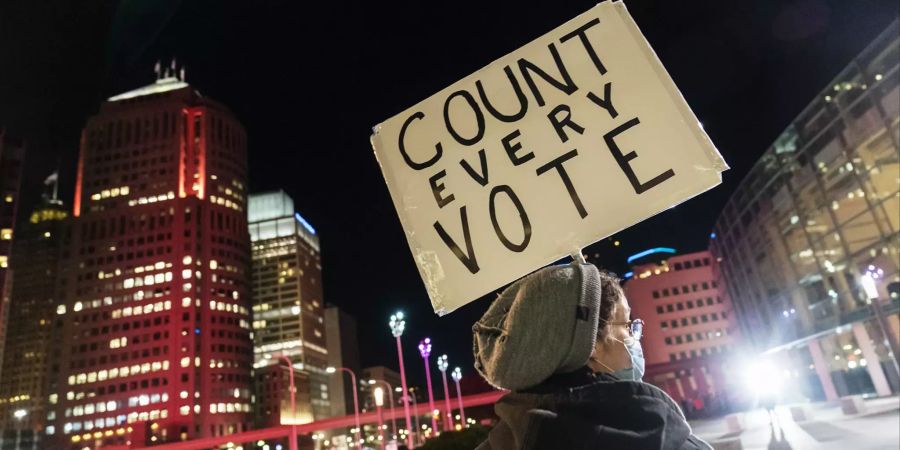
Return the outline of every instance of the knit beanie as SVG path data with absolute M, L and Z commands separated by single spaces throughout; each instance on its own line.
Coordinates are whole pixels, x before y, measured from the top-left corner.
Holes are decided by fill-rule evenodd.
M 570 264 L 546 267 L 515 282 L 503 291 L 473 328 L 473 340 L 475 368 L 487 382 L 500 389 L 520 390 L 536 386 L 554 374 L 574 371 L 587 363 L 592 353 L 597 336 L 601 294 L 601 281 L 598 269 L 592 264 L 574 262 Z

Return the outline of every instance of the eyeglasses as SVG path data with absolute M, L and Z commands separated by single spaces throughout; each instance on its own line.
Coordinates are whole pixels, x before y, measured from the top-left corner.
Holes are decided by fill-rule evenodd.
M 634 319 L 629 321 L 619 322 L 608 322 L 609 325 L 624 325 L 628 327 L 629 332 L 630 336 L 636 340 L 640 340 L 643 334 L 644 322 L 642 319 Z

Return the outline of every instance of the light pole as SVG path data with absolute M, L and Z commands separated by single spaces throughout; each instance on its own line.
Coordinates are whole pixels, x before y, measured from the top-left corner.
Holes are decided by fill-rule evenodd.
M 436 434 L 437 432 L 437 422 L 434 413 L 435 409 L 434 405 L 433 392 L 430 371 L 429 356 L 432 350 L 432 346 L 430 338 L 426 337 L 419 343 L 418 348 L 423 359 L 426 371 L 426 377 L 429 402 L 429 415 L 431 416 L 432 426 L 432 432 Z
M 355 373 L 351 370 L 344 367 L 337 368 L 333 367 L 328 367 L 325 372 L 333 374 L 339 370 L 347 373 L 350 375 L 353 392 L 354 410 L 356 429 L 355 435 L 356 439 L 356 445 L 358 450 L 362 450 L 362 442 L 360 438 L 361 427 L 360 423 L 358 397 L 357 390 L 358 390 L 357 381 Z
M 384 384 L 388 388 L 389 396 L 388 394 L 389 405 L 392 410 L 394 409 L 394 405 L 393 396 L 394 389 L 391 384 L 384 380 L 379 380 L 371 379 L 367 381 L 369 385 L 374 385 L 378 383 Z M 391 416 L 392 428 L 392 438 L 397 440 L 398 430 L 396 424 L 396 420 L 394 415 Z
M 286 363 L 289 371 L 290 396 L 292 420 L 291 421 L 291 434 L 289 437 L 289 450 L 298 450 L 296 423 L 296 389 L 294 379 L 294 369 L 292 361 L 286 356 L 282 355 L 279 358 Z
M 891 353 L 892 361 L 896 370 L 900 371 L 900 365 L 898 365 L 898 351 L 898 347 L 890 327 L 886 323 L 879 299 L 880 295 L 875 281 L 879 279 L 885 274 L 883 270 L 873 265 L 869 265 L 866 272 L 861 277 L 861 283 L 867 298 L 877 322 L 884 340 L 888 347 Z
M 457 397 L 460 411 L 461 421 L 463 428 L 467 427 L 466 417 L 465 416 L 460 386 L 460 381 L 462 377 L 460 367 L 455 367 L 452 373 L 452 377 L 456 385 Z
M 404 314 L 400 311 L 391 316 L 389 324 L 392 334 L 396 340 L 401 378 L 401 386 L 404 393 L 404 410 L 406 421 L 406 428 L 409 430 L 412 426 L 409 405 L 409 401 L 405 398 L 408 393 L 403 354 L 402 350 L 401 337 L 405 328 Z M 414 444 L 411 433 L 407 433 L 407 440 L 408 446 L 411 450 Z
M 15 449 L 18 450 L 20 449 L 21 425 L 22 419 L 27 415 L 27 411 L 24 409 L 19 409 L 14 411 L 13 415 L 16 420 L 16 438 Z
M 447 376 L 446 372 L 449 366 L 448 361 L 448 356 L 445 354 L 438 357 L 437 364 L 442 376 L 444 392 L 445 408 L 445 418 L 444 429 L 450 432 L 453 428 L 452 410 L 450 400 L 450 394 L 448 386 Z
M 413 408 L 417 411 L 417 403 L 416 398 L 414 392 L 417 388 L 411 388 L 407 393 L 407 401 L 411 400 L 413 404 Z M 415 416 L 415 424 L 416 442 L 418 443 L 421 441 L 419 433 L 421 432 L 420 423 L 418 413 Z M 413 447 L 410 447 L 411 450 Z
M 383 416 L 384 394 L 384 390 L 380 387 L 376 387 L 373 392 L 374 397 L 377 411 L 378 423 L 378 438 L 381 450 L 385 450 L 385 442 L 383 430 L 384 429 Z

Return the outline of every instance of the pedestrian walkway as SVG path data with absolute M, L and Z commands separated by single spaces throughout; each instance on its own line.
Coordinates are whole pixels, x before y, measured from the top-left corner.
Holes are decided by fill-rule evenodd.
M 809 415 L 805 421 L 794 421 L 791 416 L 790 405 L 779 406 L 776 411 L 777 418 L 770 422 L 768 414 L 761 409 L 743 413 L 743 431 L 729 433 L 725 418 L 691 422 L 696 434 L 711 443 L 739 439 L 743 449 L 791 450 L 810 449 L 849 449 L 856 450 L 879 449 L 900 449 L 900 397 L 890 397 L 866 400 L 866 411 L 857 415 L 844 415 L 839 405 L 820 403 L 807 404 Z

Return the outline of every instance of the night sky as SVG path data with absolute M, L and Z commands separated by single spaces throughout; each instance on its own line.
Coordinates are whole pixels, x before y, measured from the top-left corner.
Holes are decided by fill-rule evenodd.
M 248 129 L 251 192 L 282 188 L 292 195 L 299 211 L 318 229 L 322 241 L 325 299 L 358 317 L 362 365 L 396 365 L 395 349 L 386 323 L 391 312 L 401 308 L 410 316 L 404 341 L 413 384 L 424 384 L 423 367 L 412 345 L 427 333 L 435 339 L 435 353 L 449 353 L 451 363 L 472 374 L 470 327 L 490 303 L 483 298 L 443 318 L 434 316 L 368 140 L 372 127 L 592 7 L 593 1 L 557 1 L 527 7 L 521 2 L 392 2 L 206 1 L 150 0 L 116 2 L 96 0 L 85 2 L 4 2 L 0 9 L 0 126 L 30 142 L 24 211 L 36 202 L 43 178 L 59 164 L 63 197 L 70 206 L 80 130 L 105 97 L 153 82 L 153 63 L 174 57 L 187 67 L 187 81 L 201 92 L 229 106 Z M 598 264 L 622 274 L 626 255 L 660 244 L 686 251 L 704 250 L 719 210 L 753 163 L 806 104 L 872 39 L 899 14 L 896 0 L 690 1 L 631 0 L 625 4 L 731 168 L 724 176 L 724 185 L 613 237 L 623 244 L 616 249 L 609 239 L 586 250 Z

